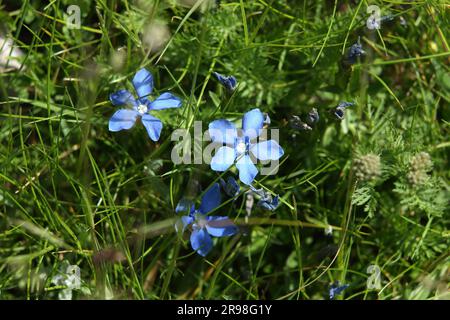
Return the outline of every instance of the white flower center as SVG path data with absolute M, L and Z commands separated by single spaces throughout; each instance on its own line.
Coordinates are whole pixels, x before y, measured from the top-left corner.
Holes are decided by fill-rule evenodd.
M 246 146 L 245 142 L 239 142 L 236 146 L 236 151 L 241 154 L 245 152 L 246 150 Z
M 196 221 L 196 222 L 200 229 L 201 228 L 205 228 L 206 226 L 208 221 L 203 217 L 201 217 L 198 215 L 197 214 Z
M 141 114 L 143 114 L 147 113 L 148 109 L 146 105 L 141 104 L 137 107 L 137 111 Z

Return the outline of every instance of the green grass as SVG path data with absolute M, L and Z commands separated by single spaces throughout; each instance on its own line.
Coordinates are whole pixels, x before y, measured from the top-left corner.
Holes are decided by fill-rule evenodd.
M 326 299 L 330 284 L 337 281 L 351 285 L 337 299 L 447 299 L 450 268 L 449 200 L 450 94 L 448 27 L 450 20 L 448 6 L 439 1 L 290 1 L 286 0 L 226 1 L 211 7 L 212 1 L 191 1 L 195 6 L 182 6 L 178 1 L 54 0 L 43 5 L 40 0 L 0 1 L 0 35 L 8 35 L 23 52 L 23 69 L 0 72 L 0 299 L 56 299 L 63 288 L 50 280 L 70 265 L 80 266 L 82 287 L 73 291 L 73 299 Z M 170 138 L 173 129 L 186 128 L 193 132 L 194 121 L 202 121 L 204 131 L 210 121 L 222 118 L 237 120 L 255 106 L 270 115 L 272 128 L 280 128 L 280 144 L 285 150 L 277 175 L 257 177 L 256 185 L 281 196 L 279 207 L 273 213 L 254 206 L 250 217 L 246 217 L 246 188 L 242 183 L 239 197 L 234 201 L 227 199 L 216 213 L 233 218 L 242 231 L 234 237 L 217 239 L 210 254 L 204 259 L 191 249 L 187 232 L 184 236 L 175 233 L 175 205 L 185 196 L 199 201 L 203 192 L 220 177 L 205 164 L 173 165 L 170 155 L 175 143 Z M 153 72 L 157 94 L 169 90 L 183 99 L 183 107 L 153 113 L 165 123 L 160 140 L 152 143 L 141 124 L 128 131 L 108 132 L 108 120 L 117 108 L 109 102 L 109 94 L 123 87 L 131 88 L 132 75 L 143 66 Z M 383 15 L 393 14 L 395 20 L 383 23 L 377 32 L 366 29 L 367 5 L 378 4 Z M 311 131 L 295 130 L 289 125 L 293 115 L 304 117 L 315 106 L 321 118 Z M 146 39 L 151 25 L 165 25 L 170 36 L 157 48 L 150 50 Z M 349 47 L 359 40 L 367 54 L 349 69 L 340 64 Z M 66 8 L 74 3 L 81 7 L 81 29 L 70 29 L 66 24 Z M 239 82 L 237 90 L 230 94 L 213 78 L 212 71 L 235 76 Z M 411 162 L 419 152 L 429 153 L 433 166 L 431 170 L 413 171 Z M 340 122 L 328 111 L 342 101 L 355 102 Z M 372 265 L 379 266 L 381 281 L 378 290 L 366 287 L 372 275 L 367 269 Z M 364 171 L 358 165 L 367 154 L 379 156 L 380 166 Z M 333 229 L 331 237 L 323 233 L 329 224 Z M 235 167 L 223 176 L 237 173 Z

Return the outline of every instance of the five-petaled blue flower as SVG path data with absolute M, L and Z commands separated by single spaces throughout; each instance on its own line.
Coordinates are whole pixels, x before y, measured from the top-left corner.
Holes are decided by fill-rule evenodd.
M 180 201 L 177 206 L 175 211 L 178 213 L 184 212 L 189 214 L 181 217 L 182 228 L 183 232 L 187 226 L 192 225 L 192 232 L 190 238 L 190 242 L 193 249 L 202 256 L 206 256 L 212 248 L 213 244 L 211 236 L 218 237 L 231 236 L 239 232 L 237 227 L 227 216 L 208 216 L 207 214 L 215 209 L 219 206 L 221 201 L 220 188 L 218 183 L 215 183 L 211 188 L 207 190 L 203 197 L 202 197 L 200 206 L 196 211 L 194 204 L 189 201 Z
M 135 90 L 137 94 L 137 99 L 128 91 L 123 89 L 111 94 L 110 99 L 115 106 L 127 106 L 131 109 L 120 109 L 114 113 L 109 122 L 109 130 L 114 132 L 129 129 L 133 127 L 137 119 L 140 118 L 151 140 L 158 142 L 163 125 L 161 121 L 149 114 L 149 110 L 160 110 L 168 108 L 177 108 L 181 106 L 181 100 L 168 92 L 163 93 L 152 102 L 147 97 L 153 92 L 153 75 L 143 67 L 135 75 L 132 81 Z
M 263 161 L 272 160 L 277 160 L 285 153 L 275 140 L 264 141 L 257 143 L 251 143 L 261 134 L 264 123 L 264 116 L 262 112 L 256 108 L 244 114 L 242 121 L 242 135 L 238 135 L 238 132 L 234 124 L 227 120 L 223 119 L 214 121 L 209 124 L 209 133 L 213 142 L 224 144 L 224 146 L 220 147 L 212 159 L 210 165 L 214 171 L 226 171 L 236 160 L 236 166 L 239 171 L 239 179 L 245 184 L 250 185 L 258 173 L 258 169 L 252 161 L 250 157 L 250 152 L 258 159 Z

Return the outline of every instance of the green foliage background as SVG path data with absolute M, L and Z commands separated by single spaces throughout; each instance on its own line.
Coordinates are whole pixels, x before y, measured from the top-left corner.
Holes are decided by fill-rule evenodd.
M 60 289 L 50 281 L 70 263 L 81 267 L 82 289 L 74 291 L 74 298 L 155 299 L 328 299 L 328 286 L 336 280 L 350 285 L 338 299 L 448 299 L 449 267 L 449 133 L 450 99 L 448 6 L 439 1 L 299 1 L 277 0 L 239 1 L 175 1 L 59 0 L 48 2 L 28 0 L 0 2 L 1 29 L 24 51 L 24 68 L 0 74 L 0 299 L 56 299 Z M 169 134 L 178 127 L 192 130 L 193 121 L 202 121 L 204 129 L 214 119 L 225 118 L 238 121 L 246 111 L 256 107 L 270 115 L 272 128 L 280 128 L 280 145 L 286 150 L 277 175 L 257 178 L 258 183 L 283 199 L 278 209 L 270 213 L 254 206 L 250 219 L 246 220 L 244 185 L 238 200 L 225 202 L 219 213 L 235 218 L 242 232 L 235 237 L 219 239 L 206 259 L 192 252 L 188 237 L 174 233 L 175 206 L 183 195 L 197 199 L 220 176 L 206 165 L 174 165 L 169 158 L 173 145 Z M 169 90 L 183 99 L 183 108 L 157 112 L 164 125 L 159 143 L 150 142 L 142 126 L 116 133 L 108 132 L 108 119 L 116 109 L 107 98 L 112 91 L 131 86 L 130 78 L 143 66 L 153 72 L 157 93 Z M 372 180 L 357 179 L 354 162 L 367 154 L 379 155 L 380 166 Z M 425 177 L 421 184 L 411 184 L 411 160 L 420 152 L 428 152 L 433 163 L 432 169 L 421 173 Z M 171 35 L 158 50 L 150 50 L 143 41 L 150 26 L 166 26 Z M 322 119 L 311 131 L 297 131 L 288 124 L 294 114 L 303 118 L 315 106 Z M 379 31 L 366 29 L 367 5 L 379 5 L 383 16 L 394 15 L 392 21 L 383 21 Z M 367 54 L 351 68 L 341 63 L 349 47 L 359 40 Z M 211 76 L 213 71 L 236 76 L 240 85 L 231 95 Z M 81 7 L 81 29 L 71 29 L 65 24 L 66 8 L 74 3 Z M 367 289 L 370 265 L 380 266 L 381 288 Z M 329 111 L 341 101 L 355 102 L 340 122 Z M 329 224 L 335 229 L 330 237 L 323 233 Z

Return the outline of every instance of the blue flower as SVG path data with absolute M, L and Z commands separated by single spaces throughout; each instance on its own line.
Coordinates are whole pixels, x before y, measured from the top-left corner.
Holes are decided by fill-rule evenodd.
M 237 85 L 237 81 L 235 77 L 233 76 L 225 76 L 220 74 L 216 72 L 213 72 L 214 75 L 218 80 L 226 89 L 230 91 L 234 91 Z
M 221 201 L 220 188 L 218 183 L 215 183 L 211 188 L 207 190 L 201 200 L 200 207 L 196 210 L 194 205 L 192 202 L 184 200 L 179 203 L 175 210 L 178 213 L 187 213 L 189 214 L 181 217 L 182 231 L 183 231 L 190 225 L 192 225 L 192 232 L 190 238 L 192 249 L 202 256 L 206 256 L 212 248 L 213 244 L 211 236 L 218 237 L 231 236 L 239 232 L 237 227 L 227 216 L 208 216 L 207 214 L 219 206 Z
M 153 92 L 153 77 L 151 73 L 142 67 L 135 75 L 132 81 L 135 90 L 137 94 L 137 99 L 128 91 L 123 89 L 111 94 L 110 99 L 113 105 L 118 106 L 126 106 L 131 107 L 126 109 L 120 109 L 113 114 L 109 121 L 109 130 L 113 132 L 123 130 L 127 130 L 133 127 L 137 119 L 140 118 L 151 140 L 158 142 L 163 125 L 161 121 L 149 114 L 149 110 L 161 110 L 169 108 L 177 108 L 181 106 L 181 99 L 168 92 L 162 93 L 159 97 L 152 101 L 146 97 Z
M 250 142 L 255 139 L 261 134 L 264 122 L 264 117 L 261 111 L 256 108 L 244 114 L 242 121 L 243 134 L 239 135 L 233 123 L 224 119 L 214 121 L 209 124 L 209 131 L 212 141 L 217 143 L 226 144 L 220 147 L 212 159 L 210 165 L 212 170 L 217 171 L 226 171 L 236 161 L 236 166 L 239 171 L 239 180 L 245 184 L 250 185 L 258 173 L 258 170 L 250 157 L 250 152 L 258 159 L 263 161 L 272 160 L 277 160 L 285 153 L 275 140 L 264 141 L 257 143 Z
M 341 294 L 348 286 L 349 288 L 349 284 L 345 284 L 341 286 L 339 282 L 338 281 L 331 285 L 331 286 L 329 290 L 329 297 L 330 299 L 334 299 L 336 295 Z
M 233 197 L 238 196 L 240 191 L 240 187 L 238 183 L 233 177 L 229 176 L 226 182 L 222 179 L 220 179 L 220 183 L 222 188 L 229 197 Z

